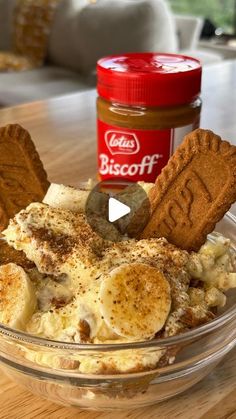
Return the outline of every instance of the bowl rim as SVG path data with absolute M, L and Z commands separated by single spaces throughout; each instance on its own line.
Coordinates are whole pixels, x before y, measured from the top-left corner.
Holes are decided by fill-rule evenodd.
M 71 343 L 38 337 L 22 331 L 18 331 L 0 323 L 0 335 L 9 337 L 17 341 L 24 342 L 24 343 L 37 345 L 43 347 L 55 349 L 79 351 L 87 351 L 91 352 L 99 350 L 104 352 L 109 351 L 149 348 L 160 348 L 174 345 L 194 339 L 214 331 L 236 317 L 236 302 L 234 305 L 214 319 L 203 325 L 192 329 L 181 334 L 164 338 L 155 338 L 151 340 L 134 342 L 122 343 L 97 344 L 79 343 L 71 342 Z M 236 225 L 236 218 L 232 213 L 227 212 L 222 219 L 226 217 L 230 221 Z M 211 234 L 218 233 L 213 231 Z

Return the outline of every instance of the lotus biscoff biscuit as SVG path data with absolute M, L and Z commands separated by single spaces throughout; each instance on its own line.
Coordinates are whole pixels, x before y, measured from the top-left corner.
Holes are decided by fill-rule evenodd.
M 30 202 L 42 200 L 48 188 L 49 184 L 47 176 L 33 142 L 28 132 L 19 125 L 15 124 L 0 128 L 0 232 L 7 226 L 9 219 L 13 217 L 20 210 L 26 207 Z
M 215 226 L 236 199 L 236 147 L 226 141 L 222 141 L 220 137 L 208 130 L 198 129 L 187 135 L 157 179 L 149 195 L 151 206 L 151 217 L 141 236 L 143 238 L 164 237 L 170 242 L 183 249 L 197 251 L 205 241 L 207 234 L 211 232 Z

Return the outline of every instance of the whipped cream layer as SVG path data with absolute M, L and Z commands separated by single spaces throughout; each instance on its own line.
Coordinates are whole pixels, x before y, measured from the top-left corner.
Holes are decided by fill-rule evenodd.
M 24 327 L 28 332 L 47 338 L 72 342 L 89 342 L 93 343 L 135 341 L 151 339 L 158 333 L 164 336 L 174 335 L 192 326 L 185 320 L 191 315 L 195 326 L 214 317 L 210 307 L 225 304 L 224 290 L 235 286 L 235 274 L 231 273 L 233 266 L 232 256 L 229 251 L 229 241 L 220 237 L 216 243 L 206 243 L 198 253 L 188 253 L 168 243 L 165 239 L 127 240 L 116 243 L 107 242 L 92 231 L 83 214 L 75 214 L 68 210 L 63 210 L 39 203 L 33 203 L 19 213 L 10 223 L 4 234 L 8 243 L 16 249 L 24 251 L 28 259 L 36 264 L 36 268 L 28 273 L 35 286 L 38 303 L 38 308 Z M 149 328 L 145 322 L 153 321 L 153 316 L 157 317 L 158 310 L 145 319 L 140 314 L 140 290 L 138 286 L 131 291 L 136 307 L 130 307 L 124 322 L 128 322 L 127 331 L 122 333 L 116 321 L 106 316 L 108 309 L 113 310 L 108 301 L 109 292 L 115 294 L 124 287 L 130 287 L 120 271 L 121 281 L 115 283 L 116 291 L 112 283 L 116 268 L 132 264 L 136 264 L 154 268 L 163 275 L 169 284 L 169 290 L 160 288 L 160 297 L 163 301 L 162 310 L 167 312 L 163 324 L 156 322 L 156 330 Z M 129 330 L 134 326 L 130 319 L 143 323 L 147 330 L 146 334 L 138 330 L 133 335 Z M 155 302 L 153 292 L 142 289 L 143 297 L 147 306 Z M 191 277 L 205 281 L 205 287 L 191 287 Z M 125 308 L 114 300 L 114 314 L 119 317 L 119 312 Z M 101 298 L 101 289 L 106 283 L 105 302 Z

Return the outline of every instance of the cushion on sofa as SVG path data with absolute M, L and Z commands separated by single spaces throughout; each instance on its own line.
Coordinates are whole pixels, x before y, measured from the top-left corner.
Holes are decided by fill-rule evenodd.
M 94 3 L 90 3 L 86 0 L 63 0 L 58 9 L 54 21 L 50 38 L 49 51 L 49 56 L 52 63 L 65 66 L 83 72 L 88 72 L 94 69 L 99 58 L 105 55 L 139 51 L 150 51 L 175 52 L 177 48 L 176 41 L 175 24 L 168 6 L 164 0 L 98 0 Z
M 12 33 L 13 15 L 13 11 L 17 0 L 0 0 L 0 50 L 7 50 L 11 49 L 12 45 Z
M 3 50 L 0 50 L 0 71 L 19 71 L 26 70 L 42 66 L 47 55 L 48 47 L 48 40 L 52 23 L 54 16 L 55 10 L 61 0 L 11 0 L 7 3 L 8 0 L 0 0 L 0 19 L 5 17 L 5 21 L 2 29 L 3 33 L 1 38 L 1 25 L 0 28 L 0 39 L 5 39 L 5 44 L 3 44 Z

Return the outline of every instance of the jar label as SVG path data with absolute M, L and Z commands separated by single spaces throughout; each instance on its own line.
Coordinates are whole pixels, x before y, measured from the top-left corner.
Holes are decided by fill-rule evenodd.
M 116 178 L 123 178 L 128 179 L 134 182 L 139 181 L 154 182 L 157 176 L 165 165 L 175 149 L 181 142 L 184 135 L 196 128 L 196 124 L 173 129 L 155 130 L 129 129 L 110 125 L 98 120 L 98 164 L 99 176 L 101 180 Z

